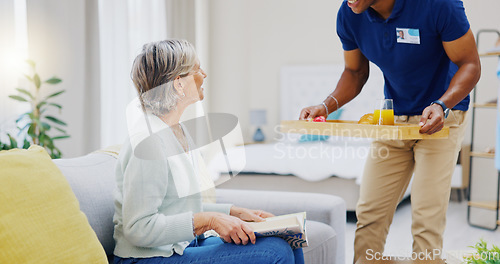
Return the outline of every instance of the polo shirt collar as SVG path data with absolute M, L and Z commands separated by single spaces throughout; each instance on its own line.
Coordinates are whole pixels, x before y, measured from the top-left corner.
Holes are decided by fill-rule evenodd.
M 367 9 L 365 13 L 368 19 L 371 23 L 378 23 L 387 22 L 400 16 L 403 10 L 405 0 L 395 0 L 395 3 L 392 11 L 390 17 L 386 20 L 382 19 L 377 12 L 372 9 L 371 7 Z

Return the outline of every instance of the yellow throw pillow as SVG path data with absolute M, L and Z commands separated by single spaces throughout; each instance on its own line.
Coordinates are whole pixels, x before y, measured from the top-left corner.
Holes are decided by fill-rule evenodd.
M 70 185 L 43 148 L 39 146 L 33 146 L 26 150 L 17 149 L 6 151 L 0 151 L 0 263 L 107 263 L 106 255 L 95 233 L 90 226 L 85 215 L 80 211 L 78 201 L 72 191 Z

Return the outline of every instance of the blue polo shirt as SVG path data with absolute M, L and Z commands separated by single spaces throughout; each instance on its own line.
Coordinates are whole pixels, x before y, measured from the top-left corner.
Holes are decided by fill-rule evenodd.
M 384 92 L 386 98 L 393 99 L 395 115 L 420 115 L 425 107 L 442 96 L 448 88 L 450 82 L 458 68 L 447 56 L 441 42 L 447 42 L 455 40 L 463 36 L 470 29 L 463 4 L 460 0 L 396 0 L 390 17 L 386 21 L 382 18 L 371 8 L 360 14 L 353 13 L 345 0 L 339 10 L 337 20 L 337 33 L 341 40 L 344 51 L 353 50 L 359 48 L 366 58 L 378 66 L 383 71 L 385 82 Z M 468 96 L 452 109 L 467 111 L 470 100 Z

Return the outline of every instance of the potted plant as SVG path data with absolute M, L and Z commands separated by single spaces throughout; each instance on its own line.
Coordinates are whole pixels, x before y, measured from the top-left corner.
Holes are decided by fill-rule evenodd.
M 500 247 L 493 245 L 489 250 L 487 243 L 482 239 L 473 246 L 469 246 L 475 250 L 472 254 L 464 256 L 464 262 L 468 264 L 500 264 Z
M 54 141 L 70 137 L 62 127 L 67 126 L 67 124 L 58 118 L 46 113 L 49 108 L 57 108 L 61 113 L 62 106 L 49 100 L 62 94 L 66 90 L 61 90 L 50 93 L 46 96 L 42 97 L 42 84 L 55 85 L 60 83 L 61 79 L 55 77 L 42 81 L 39 75 L 36 71 L 36 66 L 35 62 L 28 60 L 27 62 L 33 71 L 33 75 L 25 75 L 26 79 L 33 85 L 32 89 L 16 88 L 19 93 L 18 95 L 10 95 L 9 98 L 24 103 L 28 103 L 31 107 L 30 111 L 22 114 L 16 121 L 17 126 L 19 130 L 18 136 L 22 137 L 22 145 L 11 135 L 7 133 L 10 143 L 0 143 L 0 149 L 18 148 L 17 147 L 27 148 L 32 144 L 43 146 L 54 159 L 60 158 L 62 154 L 59 148 L 55 146 Z M 60 132 L 58 136 L 50 136 L 49 132 L 52 128 Z

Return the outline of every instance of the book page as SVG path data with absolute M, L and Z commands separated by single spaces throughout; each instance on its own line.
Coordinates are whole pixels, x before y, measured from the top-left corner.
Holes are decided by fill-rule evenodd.
M 305 212 L 301 212 L 303 213 L 299 213 L 277 216 L 268 218 L 263 222 L 248 222 L 249 226 L 254 230 L 252 231 L 259 233 L 271 231 L 278 231 L 286 229 L 295 232 L 303 232 L 304 226 L 305 216 Z

